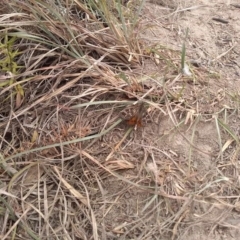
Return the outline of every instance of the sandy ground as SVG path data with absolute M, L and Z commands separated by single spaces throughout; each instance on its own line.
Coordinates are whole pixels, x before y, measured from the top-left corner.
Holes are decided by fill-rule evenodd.
M 187 61 L 195 63 L 201 68 L 220 73 L 221 79 L 210 80 L 206 86 L 201 86 L 201 90 L 197 88 L 194 90 L 202 100 L 199 103 L 199 111 L 206 112 L 216 112 L 216 108 L 209 109 L 209 104 L 217 93 L 227 95 L 226 92 L 239 93 L 240 87 L 240 14 L 239 3 L 232 1 L 224 1 L 220 0 L 214 1 L 168 1 L 155 0 L 147 4 L 144 13 L 149 21 L 154 23 L 159 27 L 154 27 L 145 38 L 149 38 L 149 42 L 159 43 L 181 51 L 181 47 L 184 40 L 186 28 L 189 28 L 188 40 L 186 40 L 187 52 Z M 206 208 L 196 210 L 206 215 L 204 221 L 195 222 L 193 226 L 189 228 L 185 226 L 181 231 L 177 239 L 187 239 L 191 240 L 204 239 L 240 239 L 239 235 L 240 217 L 238 212 L 225 209 L 210 209 Z M 197 124 L 196 129 L 195 144 L 205 152 L 215 153 L 218 148 L 216 141 L 217 137 L 216 127 L 212 121 Z M 180 134 L 176 134 L 173 138 L 166 137 L 164 143 L 157 146 L 161 149 L 169 148 L 173 151 L 184 161 L 188 151 L 189 146 Z M 192 160 L 196 168 L 204 174 L 211 172 L 218 164 L 213 156 L 198 152 L 194 152 Z M 239 120 L 239 116 L 236 114 L 229 119 L 229 123 L 232 129 L 239 133 L 239 128 L 236 124 Z M 168 118 L 161 120 L 161 126 L 160 131 L 163 135 L 170 127 Z M 218 105 L 219 109 L 225 104 L 230 107 L 232 101 L 225 97 L 223 101 Z M 204 207 L 200 205 L 195 209 Z M 189 140 L 192 134 L 189 133 Z M 217 224 L 212 224 L 215 220 Z

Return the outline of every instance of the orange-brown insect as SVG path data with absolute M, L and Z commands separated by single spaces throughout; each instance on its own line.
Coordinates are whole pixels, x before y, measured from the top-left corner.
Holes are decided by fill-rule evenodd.
M 127 124 L 130 126 L 133 126 L 142 127 L 142 119 L 141 119 L 136 116 L 132 116 L 131 118 L 127 120 Z
M 142 121 L 142 117 L 143 113 L 144 105 L 145 104 L 141 103 L 138 110 L 137 114 L 133 116 L 129 119 L 127 120 L 127 124 L 132 127 L 134 127 L 135 131 L 137 128 L 137 127 L 141 127 L 143 126 Z

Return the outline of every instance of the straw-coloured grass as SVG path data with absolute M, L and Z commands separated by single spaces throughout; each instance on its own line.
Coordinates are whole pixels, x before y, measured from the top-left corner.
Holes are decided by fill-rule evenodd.
M 145 28 L 139 16 L 144 2 L 99 1 L 40 1 L 25 0 L 0 3 L 4 8 L 0 20 L 1 55 L 0 96 L 1 107 L 0 138 L 1 151 L 0 158 L 1 169 L 0 184 L 0 239 L 161 239 L 175 239 L 180 232 L 184 235 L 190 229 L 196 225 L 208 222 L 214 229 L 219 223 L 224 225 L 225 215 L 209 218 L 209 214 L 216 213 L 218 209 L 223 208 L 226 217 L 233 208 L 237 211 L 238 187 L 235 183 L 238 173 L 237 160 L 239 156 L 239 136 L 226 124 L 227 108 L 218 104 L 224 96 L 223 91 L 213 99 L 210 95 L 204 95 L 213 76 L 205 69 L 198 69 L 190 65 L 191 75 L 185 76 L 182 71 L 187 60 L 185 44 L 182 52 L 174 51 L 159 45 L 146 43 L 141 37 L 141 30 Z M 149 62 L 156 67 L 153 75 L 147 71 Z M 210 109 L 200 102 L 200 97 L 202 102 L 211 100 Z M 214 137 L 216 142 L 208 141 L 207 137 Z M 199 129 L 204 129 L 208 134 L 199 133 Z

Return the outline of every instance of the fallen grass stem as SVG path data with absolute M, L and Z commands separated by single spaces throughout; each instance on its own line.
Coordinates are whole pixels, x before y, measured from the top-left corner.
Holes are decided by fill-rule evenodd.
M 0 201 L 2 201 L 2 202 L 9 211 L 10 213 L 10 215 L 13 221 L 15 221 L 14 225 L 9 230 L 2 239 L 2 240 L 6 239 L 11 232 L 13 228 L 14 228 L 18 225 L 24 230 L 25 230 L 32 239 L 36 240 L 40 240 L 34 233 L 34 232 L 25 225 L 22 221 L 22 219 L 24 216 L 30 209 L 28 209 L 22 214 L 20 218 L 18 218 L 11 207 L 1 195 L 0 197 Z
M 94 135 L 76 139 L 60 143 L 57 143 L 41 147 L 32 149 L 30 150 L 24 151 L 20 153 L 18 153 L 12 156 L 6 158 L 5 160 L 6 162 L 12 159 L 23 156 L 24 155 L 31 153 L 48 149 L 56 147 L 65 146 L 70 144 L 77 143 L 85 141 L 96 138 L 99 138 L 106 134 L 123 121 L 124 120 L 120 119 L 117 121 L 110 127 L 104 131 L 103 131 L 98 134 Z

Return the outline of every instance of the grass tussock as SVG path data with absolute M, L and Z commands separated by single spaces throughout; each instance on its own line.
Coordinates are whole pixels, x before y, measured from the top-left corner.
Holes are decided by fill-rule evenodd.
M 186 54 L 185 41 L 182 52 L 173 51 L 157 44 L 149 44 L 142 40 L 141 33 L 145 27 L 140 17 L 144 1 L 79 1 L 35 1 L 31 0 L 13 1 L 0 3 L 0 104 L 0 165 L 0 233 L 1 239 L 151 239 L 161 236 L 175 239 L 179 232 L 184 234 L 195 225 L 208 221 L 214 227 L 226 219 L 222 216 L 209 219 L 209 214 L 217 212 L 216 208 L 224 207 L 225 217 L 233 209 L 238 209 L 237 198 L 238 187 L 233 184 L 238 175 L 237 160 L 239 156 L 239 138 L 226 123 L 229 118 L 227 107 L 218 104 L 223 98 L 223 92 L 213 99 L 211 90 L 201 100 L 208 101 L 211 109 L 198 102 L 200 95 L 208 89 L 208 85 L 213 77 L 208 70 L 195 68 L 189 64 L 191 73 L 186 76 L 182 71 L 185 66 Z M 203 128 L 203 123 L 209 123 L 215 128 L 213 134 L 217 143 L 207 142 L 210 147 L 199 144 L 199 128 Z M 153 73 L 146 72 L 149 62 L 155 66 Z M 231 164 L 225 162 L 231 152 Z M 212 117 L 218 110 L 219 116 Z M 202 205 L 208 210 L 202 212 Z

